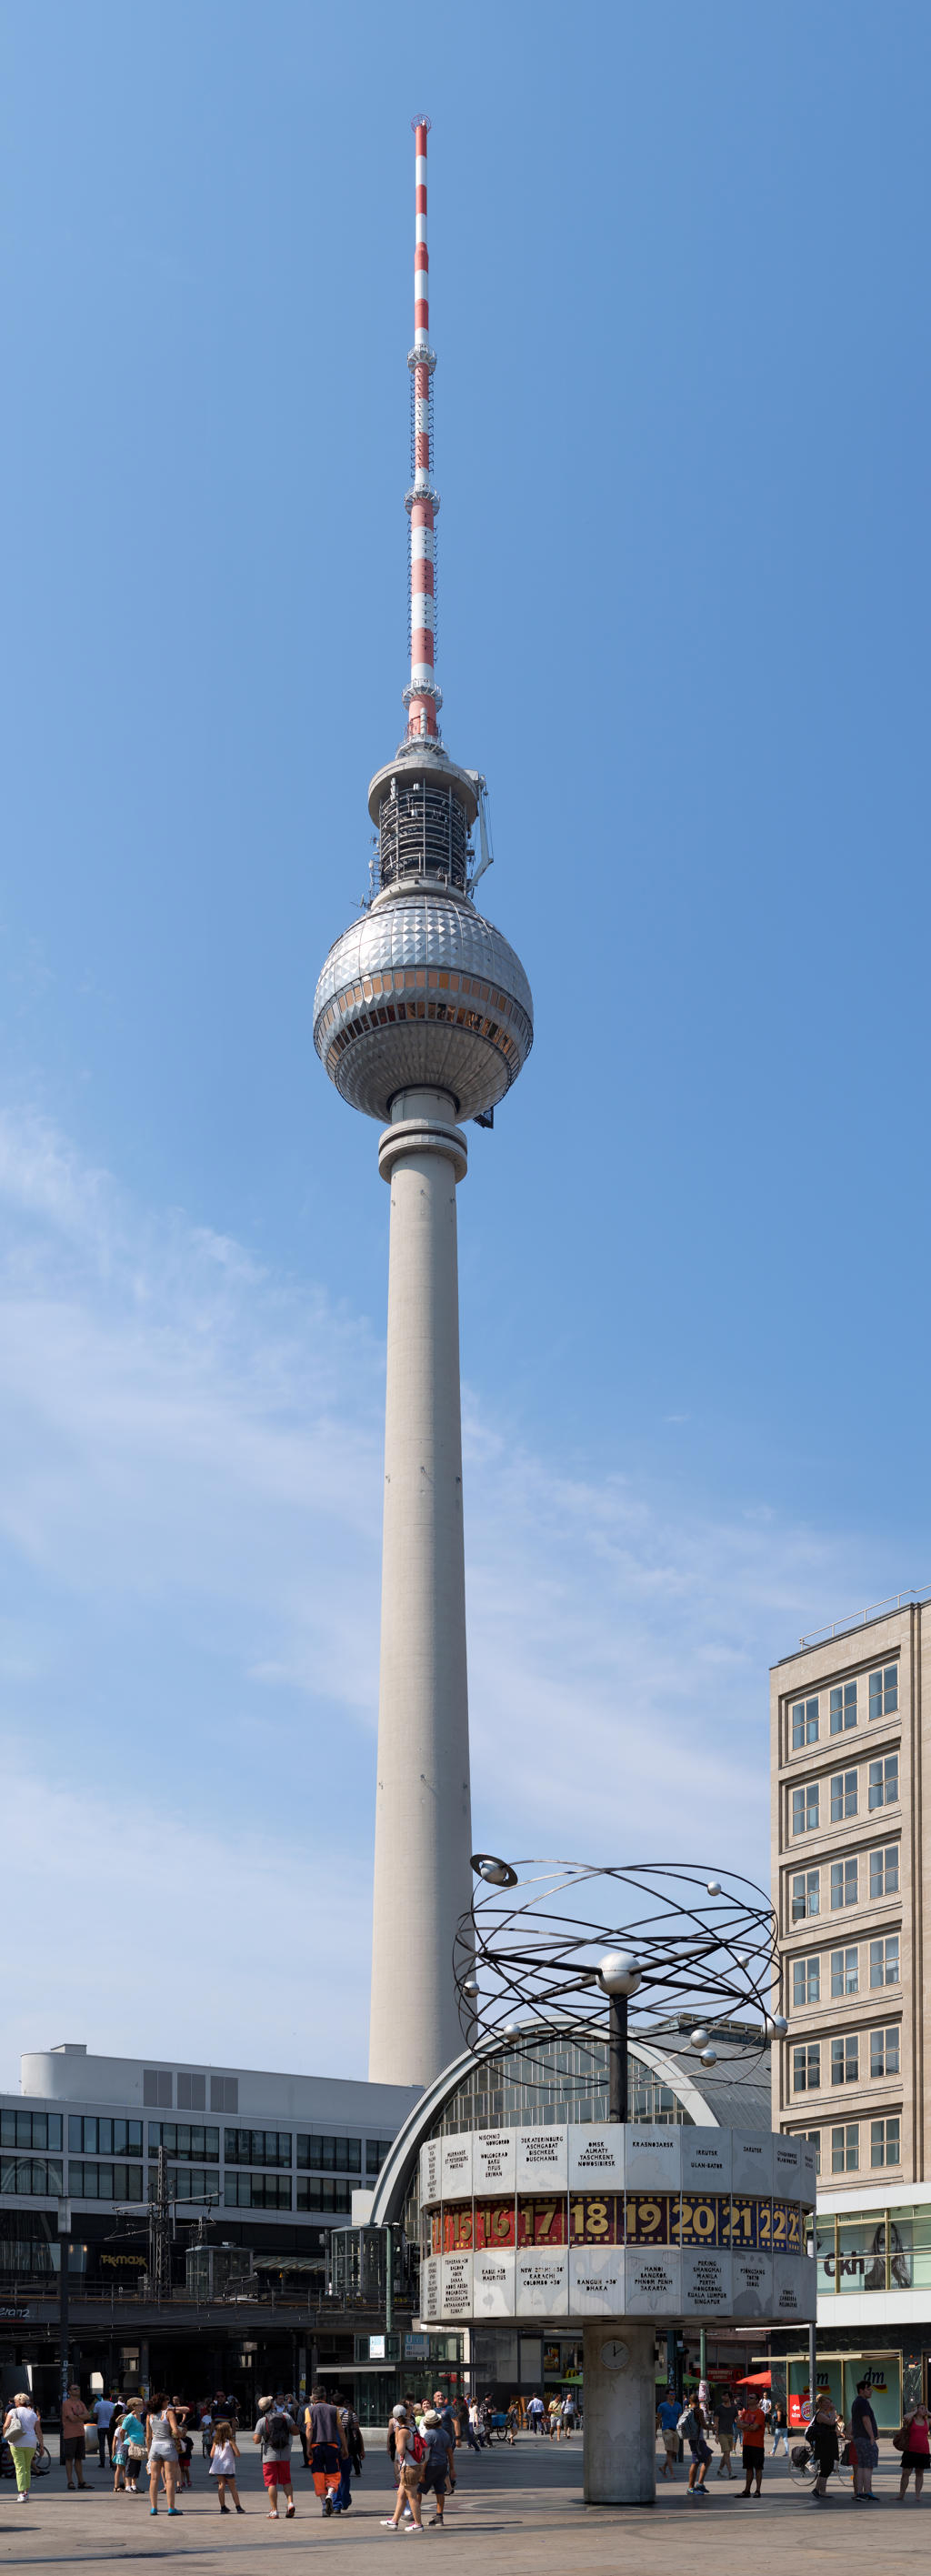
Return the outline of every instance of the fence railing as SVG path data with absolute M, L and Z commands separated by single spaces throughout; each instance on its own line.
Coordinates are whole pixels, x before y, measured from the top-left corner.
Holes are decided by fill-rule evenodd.
M 802 1651 L 852 1632 L 875 1619 L 915 1602 L 921 1602 L 931 1599 L 931 1585 L 922 1587 L 911 1587 L 868 1606 L 862 1611 L 837 1620 L 813 1632 L 800 1636 L 799 1647 Z

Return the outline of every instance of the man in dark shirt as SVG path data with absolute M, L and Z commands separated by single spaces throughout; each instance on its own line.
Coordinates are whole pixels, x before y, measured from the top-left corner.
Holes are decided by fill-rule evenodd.
M 315 2491 L 321 2501 L 322 2514 L 327 2517 L 339 2509 L 337 2494 L 340 2487 L 343 2459 L 349 2457 L 336 2406 L 317 2388 L 313 2388 L 306 2414 L 309 2456 Z
M 872 2481 L 873 2471 L 878 2461 L 878 2427 L 869 2399 L 869 2383 L 862 2379 L 858 2384 L 851 2411 L 851 2436 L 854 2447 L 854 2488 L 856 2496 L 873 2501 Z
M 732 2477 L 731 2461 L 736 2425 L 737 2409 L 730 2391 L 726 2390 L 717 2398 L 713 2418 L 714 2429 L 718 2439 L 722 2455 L 717 2477 Z

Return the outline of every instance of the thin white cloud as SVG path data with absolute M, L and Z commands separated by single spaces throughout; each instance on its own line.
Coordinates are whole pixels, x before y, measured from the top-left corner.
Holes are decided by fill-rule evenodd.
M 379 1328 L 258 1264 L 247 1249 L 183 1220 L 140 1212 L 39 1119 L 0 1119 L 0 1679 L 8 1777 L 23 1788 L 7 1809 L 6 1915 L 25 1930 L 30 1973 L 0 2078 L 16 2082 L 15 2049 L 67 2035 L 119 2053 L 135 2022 L 113 1970 L 127 1946 L 138 1958 L 157 1940 L 180 1965 L 164 2006 L 146 2004 L 146 2042 L 156 2053 L 359 2072 L 366 2060 L 371 1834 L 377 1682 L 383 1356 Z M 845 1599 L 860 1570 L 840 1543 L 782 1523 L 763 1506 L 713 1520 L 681 1490 L 569 1474 L 471 1389 L 466 1403 L 466 1485 L 474 1819 L 483 1846 L 596 1858 L 702 1856 L 764 1874 L 768 1863 L 766 1664 L 793 1640 L 798 1604 Z M 338 2010 L 329 2020 L 308 2009 L 308 1968 L 339 1951 Z

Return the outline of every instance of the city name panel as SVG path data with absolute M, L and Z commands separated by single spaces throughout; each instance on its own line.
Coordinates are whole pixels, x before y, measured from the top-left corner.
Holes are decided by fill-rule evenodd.
M 813 2252 L 815 2177 L 813 2154 L 805 2141 L 769 2133 L 611 2125 L 469 2132 L 431 2141 L 421 2150 L 421 2316 L 425 2325 L 524 2317 L 681 2316 L 806 2320 L 815 2314 L 816 2268 Z

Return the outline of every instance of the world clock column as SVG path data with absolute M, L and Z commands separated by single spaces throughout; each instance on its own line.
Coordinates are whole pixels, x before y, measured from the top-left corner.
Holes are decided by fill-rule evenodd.
M 420 1088 L 399 1093 L 379 1143 L 379 1167 L 391 1190 L 381 1625 L 369 2079 L 403 2085 L 427 2085 L 463 2049 L 452 1967 L 454 1936 L 471 1897 L 471 1829 L 462 1475 L 456 1189 L 467 1169 L 467 1144 L 448 1093 Z

